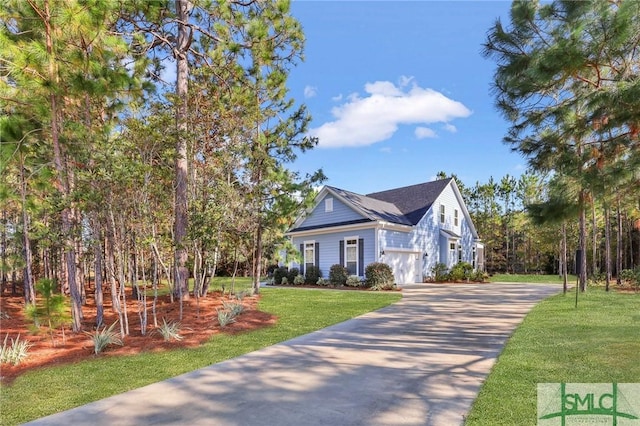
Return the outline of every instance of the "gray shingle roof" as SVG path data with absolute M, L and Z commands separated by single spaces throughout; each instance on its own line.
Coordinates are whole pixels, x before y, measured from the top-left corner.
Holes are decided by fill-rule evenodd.
M 395 205 L 393 203 L 367 196 L 365 196 L 338 188 L 327 186 L 342 197 L 346 199 L 361 210 L 368 214 L 370 219 L 375 220 L 380 220 L 407 225 L 411 225 L 411 224 L 400 209 Z
M 367 214 L 371 220 L 382 220 L 394 223 L 413 226 L 417 224 L 451 180 L 449 178 L 440 180 L 363 195 L 333 187 L 328 187 Z
M 400 210 L 408 222 L 412 225 L 416 225 L 433 204 L 444 189 L 450 182 L 452 178 L 449 178 L 425 183 L 369 194 L 366 197 L 393 204 Z

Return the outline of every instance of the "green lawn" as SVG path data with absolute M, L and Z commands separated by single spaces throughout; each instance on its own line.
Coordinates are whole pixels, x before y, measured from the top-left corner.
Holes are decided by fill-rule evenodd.
M 490 277 L 490 282 L 501 283 L 499 282 L 520 283 L 554 283 L 561 284 L 563 283 L 563 279 L 557 275 L 548 275 L 526 274 L 495 274 Z M 568 275 L 568 285 L 575 285 L 576 281 L 576 275 Z
M 590 288 L 588 292 L 580 295 L 579 308 L 574 308 L 574 293 L 554 296 L 538 304 L 528 315 L 510 339 L 482 388 L 467 419 L 466 426 L 479 425 L 536 425 L 537 383 L 583 383 L 640 382 L 640 294 L 607 293 L 600 289 Z
M 225 360 L 337 323 L 396 302 L 402 297 L 398 292 L 361 292 L 326 290 L 272 289 L 261 289 L 262 298 L 259 305 L 260 309 L 278 316 L 278 323 L 271 327 L 233 336 L 222 334 L 214 336 L 207 344 L 195 349 L 179 349 L 162 353 L 146 353 L 134 356 L 114 358 L 103 356 L 77 364 L 44 369 L 30 372 L 20 377 L 10 386 L 0 386 L 0 425 L 11 425 L 24 422 L 68 409 Z

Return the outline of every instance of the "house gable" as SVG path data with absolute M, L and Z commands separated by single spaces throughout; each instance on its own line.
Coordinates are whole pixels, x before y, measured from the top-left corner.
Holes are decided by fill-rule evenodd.
M 358 211 L 327 186 L 317 196 L 312 208 L 296 222 L 290 232 L 319 228 L 323 228 L 343 224 L 348 224 L 366 222 L 371 220 L 362 213 Z

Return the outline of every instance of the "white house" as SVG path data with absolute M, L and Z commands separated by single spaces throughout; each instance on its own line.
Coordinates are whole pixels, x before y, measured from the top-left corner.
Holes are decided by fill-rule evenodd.
M 302 254 L 303 264 L 291 264 L 304 272 L 305 268 L 311 265 L 319 267 L 324 277 L 328 276 L 330 267 L 336 263 L 346 267 L 350 274 L 364 276 L 365 267 L 372 262 L 382 262 L 391 266 L 397 284 L 422 282 L 425 277 L 433 275 L 433 267 L 438 263 L 444 263 L 449 268 L 461 261 L 469 262 L 477 269 L 484 269 L 484 247 L 479 238 L 459 190 L 454 180 L 450 178 L 364 195 L 358 194 L 326 185 L 316 197 L 312 207 L 298 218 L 287 234 L 294 245 Z

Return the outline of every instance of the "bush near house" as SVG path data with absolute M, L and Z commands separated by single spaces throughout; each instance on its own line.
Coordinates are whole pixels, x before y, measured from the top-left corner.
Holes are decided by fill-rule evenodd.
M 445 263 L 437 263 L 436 264 L 432 269 L 432 271 L 435 282 L 443 282 L 448 280 L 448 269 Z
M 288 271 L 287 275 L 288 283 L 294 283 L 295 279 L 296 276 L 300 275 L 300 272 L 298 268 L 292 268 Z
M 365 270 L 365 286 L 377 290 L 389 290 L 395 288 L 395 282 L 392 270 L 390 266 L 384 263 L 375 262 L 368 265 Z
M 349 287 L 361 287 L 363 283 L 359 276 L 355 275 L 349 275 L 347 279 L 345 285 Z
M 459 262 L 449 270 L 444 263 L 438 263 L 432 268 L 433 278 L 434 282 L 459 282 L 463 281 L 472 282 L 484 282 L 488 277 L 483 271 L 474 271 L 472 265 L 467 262 Z
M 311 266 L 307 267 L 305 272 L 304 281 L 307 284 L 315 285 L 317 284 L 319 279 L 322 277 L 322 273 L 319 267 L 315 266 Z
M 334 286 L 341 286 L 346 285 L 349 276 L 347 268 L 339 264 L 335 264 L 330 267 L 329 276 L 329 282 Z
M 282 279 L 287 276 L 288 272 L 288 268 L 283 266 L 279 267 L 273 271 L 273 281 L 275 285 L 279 285 L 282 284 Z
M 460 262 L 453 266 L 453 267 L 449 273 L 449 281 L 457 281 L 470 280 L 473 273 L 473 267 L 470 263 L 466 262 Z

